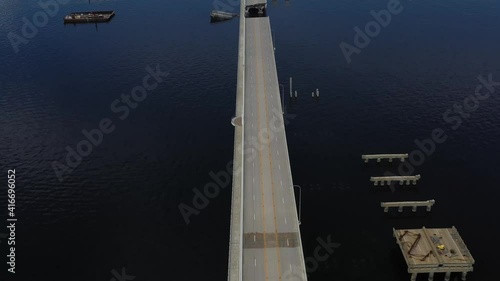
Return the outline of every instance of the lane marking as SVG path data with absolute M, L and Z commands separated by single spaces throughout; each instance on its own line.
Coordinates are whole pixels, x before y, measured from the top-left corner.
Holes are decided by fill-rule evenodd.
M 287 237 L 287 246 L 289 246 L 289 239 Z
M 270 125 L 268 111 L 269 113 L 268 104 L 268 100 L 267 95 L 270 93 L 266 93 L 267 87 L 263 69 L 261 64 L 264 62 L 264 58 L 262 56 L 263 47 L 262 43 L 261 26 L 259 21 L 256 21 L 257 31 L 258 29 L 259 36 L 255 42 L 256 48 L 261 58 L 258 62 L 261 69 L 256 73 L 261 75 L 263 83 L 263 88 L 262 95 L 264 96 L 265 114 L 265 124 Z M 270 165 L 269 170 L 271 182 L 272 196 L 273 207 L 274 215 L 274 225 L 275 237 L 276 241 L 279 241 L 278 236 L 278 225 L 276 217 L 277 213 L 276 206 L 275 202 L 276 202 L 274 183 L 273 168 L 271 148 L 271 142 L 270 137 L 271 136 L 267 135 L 267 140 L 269 163 Z M 277 266 L 279 281 L 283 280 L 282 279 L 281 266 L 281 252 L 279 251 L 279 247 L 275 247 L 276 251 L 278 265 Z M 257 41 L 259 44 L 259 48 L 257 48 Z M 268 76 L 268 80 L 270 79 Z M 259 97 L 259 95 L 256 96 Z M 259 101 L 259 99 L 256 100 Z
M 285 224 L 287 224 L 287 220 L 285 216 L 284 222 L 285 220 Z
M 279 154 L 279 150 L 276 150 L 277 154 L 278 156 Z
M 263 234 L 264 246 L 264 256 L 265 280 L 269 280 L 268 264 L 268 260 L 266 232 L 266 214 L 264 190 L 263 182 L 262 169 L 262 150 L 259 150 L 259 162 L 260 176 L 261 174 L 260 181 L 261 202 L 262 214 Z M 259 92 L 257 89 L 256 94 L 257 109 L 258 127 L 258 131 L 260 131 L 261 121 L 260 106 Z M 256 51 L 258 50 L 256 40 L 257 42 L 257 33 L 254 28 L 253 36 L 254 34 L 254 44 Z M 256 74 L 257 88 L 259 85 L 259 73 L 256 70 L 257 75 Z M 257 66 L 259 61 L 257 58 L 257 52 L 256 53 L 256 62 L 255 69 L 257 70 Z M 255 106 L 255 101 L 254 104 Z
M 256 218 L 255 213 L 254 212 L 253 217 L 254 222 Z
M 283 205 L 285 202 L 284 201 L 284 197 L 282 197 L 282 201 Z
M 257 56 L 255 56 L 260 58 L 257 62 L 257 66 L 260 71 L 256 71 L 256 76 L 260 76 L 262 82 L 261 86 L 263 90 L 257 96 L 257 101 L 260 105 L 260 100 L 263 95 L 264 103 L 264 108 L 265 120 L 264 125 L 265 123 L 267 127 L 270 124 L 268 111 L 269 112 L 267 95 L 269 95 L 265 77 L 264 72 L 263 64 L 266 63 L 263 56 L 263 47 L 261 38 L 263 37 L 261 31 L 261 26 L 259 21 L 255 22 L 256 31 L 254 36 L 259 35 L 255 38 L 254 42 L 256 50 Z M 271 180 L 272 200 L 274 216 L 274 228 L 275 240 L 278 241 L 278 224 L 276 220 L 276 201 L 274 184 L 273 167 L 271 152 L 272 151 L 270 137 L 271 136 L 267 135 L 267 152 L 269 159 L 269 170 L 266 170 L 270 175 Z M 276 249 L 276 254 L 278 261 L 277 269 L 278 271 L 278 280 L 275 281 L 282 281 L 281 270 L 281 253 L 278 246 Z M 266 251 L 266 240 L 266 236 L 264 236 L 264 251 Z M 268 273 L 266 269 L 266 280 L 270 280 L 269 279 Z M 266 266 L 268 262 L 266 258 Z M 261 123 L 259 120 L 259 127 Z M 260 106 L 259 109 L 259 115 L 260 113 Z M 264 256 L 267 258 L 267 255 Z M 262 162 L 261 167 L 262 169 Z M 262 152 L 261 155 L 262 158 Z M 274 268 L 274 262 L 273 265 Z
M 281 169 L 280 164 L 278 164 L 278 167 L 280 171 Z

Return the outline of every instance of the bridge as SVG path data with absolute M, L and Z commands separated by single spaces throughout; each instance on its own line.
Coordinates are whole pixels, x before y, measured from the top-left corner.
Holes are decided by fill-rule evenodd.
M 232 122 L 235 127 L 235 145 L 234 150 L 230 242 L 228 269 L 228 281 L 279 281 L 284 280 L 307 281 L 295 198 L 285 132 L 285 122 L 281 105 L 278 80 L 271 33 L 270 21 L 267 15 L 265 2 L 253 0 L 242 0 L 240 10 L 240 33 L 239 40 L 236 115 Z

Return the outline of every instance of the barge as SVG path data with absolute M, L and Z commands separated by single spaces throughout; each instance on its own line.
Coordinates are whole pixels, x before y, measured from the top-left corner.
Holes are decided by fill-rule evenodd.
M 104 22 L 108 22 L 114 17 L 115 13 L 114 11 L 93 11 L 91 12 L 75 12 L 68 15 L 64 17 L 64 23 L 91 23 Z

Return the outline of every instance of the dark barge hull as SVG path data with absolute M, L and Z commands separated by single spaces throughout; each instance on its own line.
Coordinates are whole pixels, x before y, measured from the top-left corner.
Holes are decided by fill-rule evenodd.
M 114 17 L 115 13 L 114 11 L 93 11 L 91 12 L 76 12 L 72 13 L 64 18 L 64 23 L 91 23 L 104 22 L 108 22 Z

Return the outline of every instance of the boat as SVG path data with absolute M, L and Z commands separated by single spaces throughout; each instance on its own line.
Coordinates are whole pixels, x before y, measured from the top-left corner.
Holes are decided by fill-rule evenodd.
M 113 16 L 114 18 L 115 12 L 113 11 L 93 11 L 89 12 L 75 12 L 68 15 L 64 17 L 64 23 L 87 23 L 106 22 L 110 21 Z
M 215 22 L 222 21 L 230 20 L 233 18 L 238 16 L 238 14 L 226 12 L 213 10 L 210 15 L 211 17 L 211 22 Z

